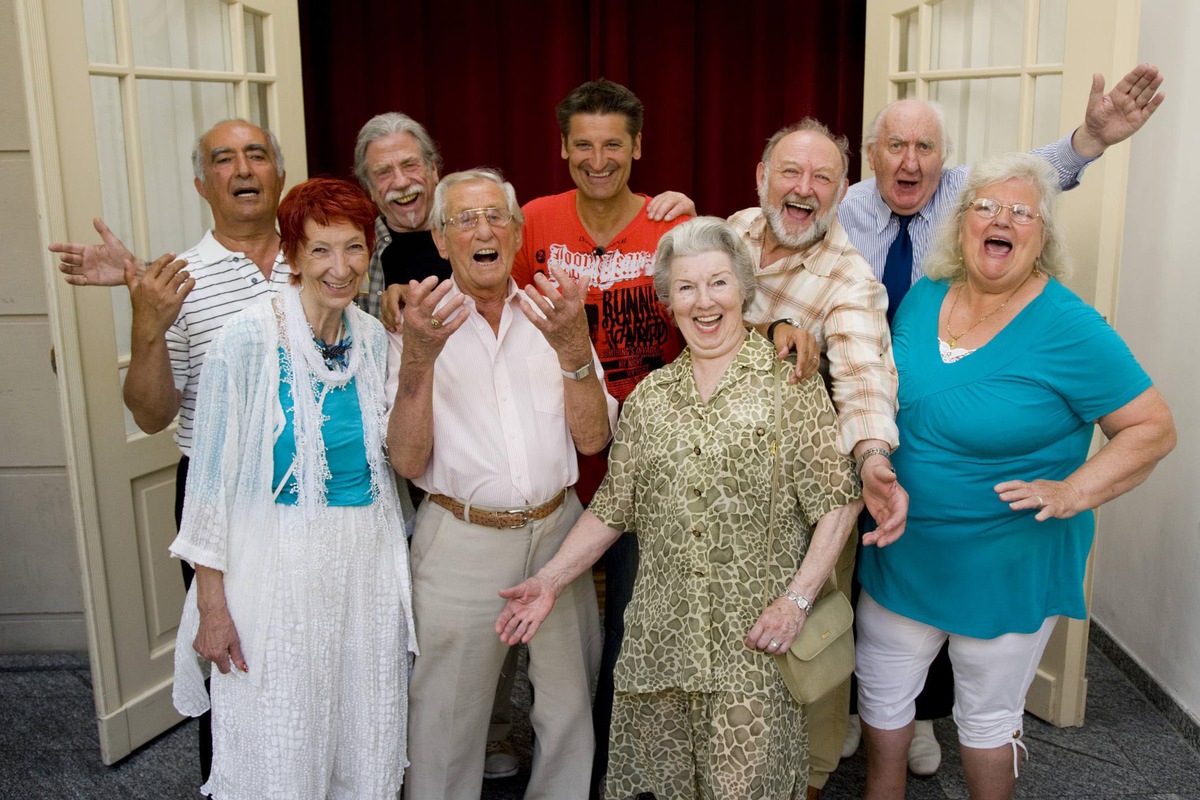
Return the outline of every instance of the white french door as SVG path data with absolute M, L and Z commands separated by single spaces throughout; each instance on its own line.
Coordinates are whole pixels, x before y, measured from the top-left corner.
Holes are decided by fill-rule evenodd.
M 1135 0 L 868 0 L 864 92 L 864 129 L 879 108 L 891 100 L 908 97 L 935 100 L 945 108 L 949 133 L 956 146 L 948 165 L 969 163 L 989 154 L 1033 148 L 1064 136 L 1082 122 L 1093 72 L 1103 73 L 1109 88 L 1136 64 L 1140 4 Z M 1076 269 L 1069 285 L 1111 321 L 1115 312 L 1116 284 L 1123 226 L 1128 143 L 1113 148 L 1088 168 L 1080 187 L 1062 196 L 1058 208 Z M 1065 620 L 1059 624 L 1027 697 L 1027 710 L 1058 726 L 1082 725 L 1085 707 L 1088 622 Z M 1090 604 L 1092 573 L 1090 561 L 1085 589 Z M 863 177 L 870 177 L 870 166 L 864 163 Z
M 16 0 L 32 119 L 34 156 L 43 241 L 98 241 L 90 220 L 99 215 L 141 258 L 189 249 L 211 223 L 208 208 L 194 190 L 190 155 L 195 137 L 219 120 L 238 116 L 273 129 L 281 141 L 291 183 L 306 175 L 298 22 L 296 0 Z M 121 386 L 129 361 L 129 305 L 126 289 L 72 288 L 61 282 L 48 253 L 44 264 L 51 293 L 51 317 L 58 357 L 63 418 L 83 579 L 85 608 L 102 758 L 111 764 L 180 720 L 171 703 L 174 638 L 184 595 L 178 566 L 166 553 L 173 534 L 174 475 L 179 455 L 169 430 L 149 437 L 138 430 L 121 402 Z

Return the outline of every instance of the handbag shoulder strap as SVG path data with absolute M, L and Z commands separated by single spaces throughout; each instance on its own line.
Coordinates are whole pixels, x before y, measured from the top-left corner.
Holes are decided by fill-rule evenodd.
M 772 554 L 778 501 L 782 452 L 781 436 L 782 432 L 782 387 L 786 379 L 774 374 L 774 439 L 771 446 L 773 456 L 771 490 L 768 526 L 766 570 L 767 574 L 766 587 L 766 602 L 770 603 L 776 595 L 771 592 L 770 567 L 773 560 Z M 822 596 L 837 589 L 836 567 L 830 573 L 818 596 Z
M 783 382 L 776 368 L 774 376 L 774 438 L 771 445 L 771 450 L 773 455 L 771 489 L 768 524 L 765 568 L 766 572 L 766 600 L 769 604 L 775 596 L 771 590 L 770 568 L 773 561 L 773 541 L 775 529 L 778 501 L 782 443 L 781 439 L 782 429 L 782 386 Z

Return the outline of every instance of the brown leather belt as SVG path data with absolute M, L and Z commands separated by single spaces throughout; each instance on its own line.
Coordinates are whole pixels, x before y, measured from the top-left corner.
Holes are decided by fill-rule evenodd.
M 465 504 L 446 495 L 434 494 L 429 496 L 429 500 L 450 512 L 457 519 L 473 524 L 499 529 L 515 529 L 523 527 L 530 522 L 547 517 L 561 505 L 567 494 L 567 488 L 563 490 L 547 502 L 537 506 L 513 509 L 495 509 L 471 505 L 468 519 L 464 516 Z

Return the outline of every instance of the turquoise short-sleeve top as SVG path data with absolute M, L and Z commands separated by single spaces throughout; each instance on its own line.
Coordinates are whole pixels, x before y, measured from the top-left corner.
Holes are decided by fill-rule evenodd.
M 326 394 L 322 407 L 325 420 L 321 427 L 330 475 L 326 483 L 326 498 L 328 506 L 366 506 L 372 503 L 370 470 L 367 459 L 356 379 L 352 378 L 344 386 L 331 388 Z M 285 374 L 281 374 L 279 386 L 279 400 L 287 423 L 274 443 L 274 474 L 272 486 L 278 487 L 295 458 L 294 411 L 292 387 Z M 296 477 L 287 476 L 287 483 L 277 497 L 278 504 L 295 505 L 297 501 Z M 285 356 L 280 350 L 281 366 Z
M 939 351 L 937 318 L 950 285 L 925 278 L 913 286 L 899 309 L 893 325 L 893 348 L 900 380 L 897 422 L 901 442 L 892 459 L 899 480 L 911 497 L 906 533 L 888 548 L 864 548 L 860 568 L 861 584 L 875 600 L 894 612 L 950 632 L 980 638 L 1036 631 L 1047 617 L 1059 614 L 1081 619 L 1087 614 L 1081 585 L 1095 525 L 1090 510 L 1067 520 L 1034 521 L 1035 511 L 1012 511 L 993 488 L 1004 480 L 1064 479 L 1085 462 L 1096 419 L 1124 406 L 1151 386 L 1151 381 L 1122 340 L 1096 311 L 1055 280 L 989 342 L 958 362 L 944 364 Z

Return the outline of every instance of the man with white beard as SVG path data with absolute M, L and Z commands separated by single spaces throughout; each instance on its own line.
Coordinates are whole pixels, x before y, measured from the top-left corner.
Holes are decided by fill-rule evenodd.
M 863 537 L 864 544 L 887 545 L 903 532 L 909 499 L 891 469 L 889 455 L 898 443 L 895 417 L 897 381 L 886 317 L 887 293 L 861 255 L 853 248 L 837 218 L 838 205 L 847 188 L 848 142 L 814 119 L 808 118 L 775 133 L 768 142 L 756 171 L 760 206 L 735 213 L 728 221 L 741 232 L 755 262 L 758 291 L 744 319 L 777 344 L 780 354 L 796 346 L 801 359 L 818 360 L 839 417 L 838 450 L 853 455 L 863 482 L 863 498 L 880 527 Z M 821 736 L 811 736 L 809 798 L 818 797 L 830 772 L 837 766 L 846 724 L 850 681 L 806 709 L 810 730 L 821 730 Z M 838 589 L 849 596 L 856 542 L 851 536 L 836 568 Z M 820 356 L 806 348 L 796 328 L 815 337 Z M 818 746 L 829 740 L 833 747 Z

